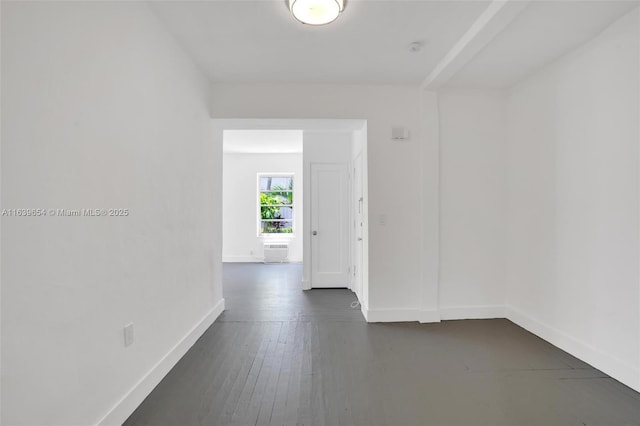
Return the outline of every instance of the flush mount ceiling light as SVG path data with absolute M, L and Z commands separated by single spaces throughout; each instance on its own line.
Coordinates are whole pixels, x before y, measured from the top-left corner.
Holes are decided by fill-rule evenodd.
M 344 9 L 344 0 L 288 0 L 288 5 L 291 12 L 296 19 L 304 24 L 315 25 L 322 25 L 330 23 L 334 21 Z

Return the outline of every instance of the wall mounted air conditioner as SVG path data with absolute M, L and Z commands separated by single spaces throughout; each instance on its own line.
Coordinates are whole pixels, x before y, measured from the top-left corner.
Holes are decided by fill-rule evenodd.
M 264 243 L 264 263 L 279 263 L 288 262 L 288 243 Z

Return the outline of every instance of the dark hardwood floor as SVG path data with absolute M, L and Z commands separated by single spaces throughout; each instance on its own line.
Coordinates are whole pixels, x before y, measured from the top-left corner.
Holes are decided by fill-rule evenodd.
M 224 264 L 224 293 L 227 309 L 178 363 L 126 422 L 127 426 L 156 425 L 283 425 L 496 426 L 574 426 L 586 425 L 615 426 L 640 425 L 640 394 L 506 320 L 483 320 L 449 321 L 437 324 L 398 323 L 366 324 L 359 310 L 349 307 L 355 296 L 349 290 L 327 289 L 301 291 L 301 265 Z

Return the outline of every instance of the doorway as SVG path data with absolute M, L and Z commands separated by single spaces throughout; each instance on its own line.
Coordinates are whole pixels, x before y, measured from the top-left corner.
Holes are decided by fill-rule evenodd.
M 303 217 L 303 176 L 302 131 L 285 129 L 265 130 L 228 130 L 223 133 L 222 174 L 223 185 L 222 202 L 222 261 L 229 263 L 276 263 L 281 262 L 302 263 L 304 226 Z
M 265 131 L 298 132 L 302 134 L 302 171 L 278 169 L 262 170 L 263 174 L 293 176 L 293 191 L 299 190 L 299 194 L 293 194 L 293 205 L 299 202 L 298 211 L 293 211 L 294 207 L 288 206 L 293 213 L 293 223 L 283 224 L 282 229 L 292 229 L 291 235 L 280 235 L 277 239 L 292 246 L 295 235 L 301 237 L 302 269 L 301 285 L 303 289 L 334 287 L 348 288 L 355 292 L 360 300 L 366 296 L 368 260 L 367 240 L 368 236 L 366 182 L 366 120 L 251 119 L 214 119 L 214 136 L 218 149 L 225 146 L 226 135 L 240 131 Z M 221 195 L 223 215 L 220 246 L 220 260 L 226 262 L 248 262 L 259 263 L 264 261 L 263 241 L 251 247 L 243 247 L 244 254 L 230 257 L 229 246 L 238 244 L 239 239 L 229 235 L 226 219 L 238 215 L 229 209 L 229 197 Z M 259 192 L 253 195 L 256 201 L 253 216 L 254 223 L 258 222 L 261 207 L 258 202 Z M 256 224 L 253 228 L 256 237 L 260 238 L 260 226 Z M 259 181 L 257 170 L 255 182 Z M 219 153 L 222 160 L 225 153 Z M 230 167 L 225 161 L 224 167 Z

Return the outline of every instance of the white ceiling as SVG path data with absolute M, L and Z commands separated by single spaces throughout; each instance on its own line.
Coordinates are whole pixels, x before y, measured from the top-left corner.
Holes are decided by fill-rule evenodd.
M 290 14 L 283 0 L 265 1 L 235 1 L 184 1 L 152 2 L 151 7 L 214 82 L 262 83 L 292 83 L 397 84 L 419 84 L 488 5 L 489 1 L 348 1 L 342 15 L 330 25 L 315 27 L 300 24 Z M 424 48 L 418 53 L 409 52 L 409 44 L 415 41 L 424 42 Z
M 510 24 L 503 32 L 499 34 L 456 75 L 447 83 L 446 87 L 485 88 L 506 88 L 511 86 L 538 69 L 596 36 L 617 19 L 639 5 L 636 1 L 533 1 Z
M 491 3 L 483 0 L 462 1 L 403 0 L 350 0 L 339 20 L 327 26 L 313 27 L 300 24 L 292 18 L 283 0 L 245 1 L 206 0 L 202 1 L 171 1 L 151 2 L 150 6 L 184 47 L 214 82 L 233 83 L 372 84 L 402 84 L 419 85 L 445 56 Z M 447 83 L 445 87 L 486 88 L 502 88 L 510 86 L 537 69 L 592 38 L 623 14 L 637 6 L 638 1 L 558 0 L 547 1 L 533 0 L 518 16 Z M 419 53 L 410 53 L 409 44 L 418 40 L 425 45 Z
M 303 149 L 303 130 L 225 130 L 223 134 L 223 152 L 228 153 L 243 153 L 241 154 L 256 153 L 262 154 L 269 153 L 302 153 Z

